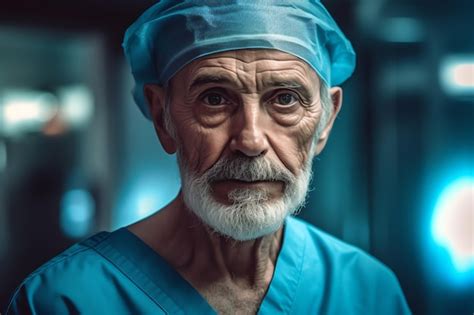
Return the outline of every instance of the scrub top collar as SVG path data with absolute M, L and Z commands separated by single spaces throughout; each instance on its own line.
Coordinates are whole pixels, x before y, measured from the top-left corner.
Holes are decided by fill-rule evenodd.
M 189 314 L 193 313 L 206 314 L 215 314 L 215 312 L 203 297 L 176 271 L 157 253 L 150 247 L 134 234 L 124 227 L 114 232 L 109 234 L 106 241 L 98 242 L 93 246 L 98 252 L 112 263 L 133 282 L 161 308 L 164 312 L 174 314 Z M 273 277 L 266 294 L 261 304 L 258 314 L 290 313 L 294 301 L 301 275 L 305 252 L 306 236 L 304 232 L 298 229 L 289 221 L 295 219 L 289 218 L 284 225 L 283 242 L 278 258 Z

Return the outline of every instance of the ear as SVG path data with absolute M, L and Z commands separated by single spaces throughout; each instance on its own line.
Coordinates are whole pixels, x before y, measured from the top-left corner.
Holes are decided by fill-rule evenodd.
M 314 154 L 319 155 L 323 150 L 326 144 L 329 137 L 330 132 L 333 126 L 335 120 L 341 108 L 343 99 L 343 90 L 339 87 L 332 87 L 330 91 L 332 106 L 332 112 L 326 125 L 321 133 L 320 137 L 317 142 Z
M 168 154 L 172 154 L 176 152 L 177 146 L 175 140 L 169 133 L 165 126 L 164 120 L 165 116 L 166 96 L 166 92 L 164 88 L 158 85 L 152 84 L 148 84 L 144 86 L 144 94 L 148 104 L 155 130 L 162 145 L 164 149 Z

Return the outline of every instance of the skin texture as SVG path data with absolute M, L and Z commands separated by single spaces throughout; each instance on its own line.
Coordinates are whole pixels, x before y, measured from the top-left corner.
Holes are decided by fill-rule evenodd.
M 316 73 L 303 61 L 289 54 L 272 50 L 238 50 L 213 55 L 193 62 L 185 67 L 174 76 L 168 89 L 153 85 L 146 86 L 145 90 L 157 134 L 164 149 L 169 153 L 175 153 L 179 147 L 190 162 L 189 168 L 198 174 L 205 172 L 221 157 L 236 155 L 251 157 L 264 156 L 298 176 L 307 161 L 322 151 L 342 102 L 342 91 L 339 87 L 330 89 L 334 106 L 327 124 L 313 146 L 313 137 L 317 129 L 322 113 L 319 92 L 320 81 Z M 239 242 L 218 235 L 205 226 L 186 206 L 180 193 L 169 205 L 155 214 L 128 228 L 163 257 L 221 314 L 255 314 L 271 282 L 282 239 L 282 229 L 255 240 Z M 272 198 L 280 198 L 284 190 L 284 184 L 279 182 L 267 182 L 249 183 L 228 180 L 213 186 L 213 196 L 218 202 L 229 203 L 227 193 L 233 189 L 258 187 L 267 190 Z M 164 124 L 166 98 L 171 99 L 170 116 L 176 131 L 176 138 L 169 133 Z

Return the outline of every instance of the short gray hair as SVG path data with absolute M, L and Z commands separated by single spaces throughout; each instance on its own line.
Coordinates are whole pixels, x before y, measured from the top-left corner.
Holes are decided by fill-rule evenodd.
M 314 136 L 314 142 L 318 141 L 320 137 L 322 132 L 327 125 L 331 116 L 333 109 L 333 105 L 329 87 L 326 83 L 320 80 L 320 100 L 322 108 L 322 112 L 321 116 L 316 132 Z

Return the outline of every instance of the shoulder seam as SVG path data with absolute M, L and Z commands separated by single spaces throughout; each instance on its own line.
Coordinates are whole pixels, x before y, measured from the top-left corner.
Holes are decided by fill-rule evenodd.
M 140 284 L 126 273 L 123 270 L 117 262 L 112 259 L 102 251 L 100 247 L 104 247 L 102 246 L 98 246 L 98 245 L 103 242 L 98 242 L 87 245 L 91 250 L 92 250 L 97 253 L 97 255 L 101 256 L 104 260 L 108 261 L 111 265 L 132 283 L 136 286 L 135 287 L 145 294 L 147 296 L 166 314 L 168 314 L 168 313 L 164 306 L 162 305 L 145 290 L 144 289 Z M 128 261 L 130 261 L 129 259 L 121 254 L 120 255 Z M 177 305 L 175 301 L 168 297 L 169 298 Z M 110 246 L 109 244 L 105 244 L 105 246 Z
M 99 233 L 83 241 L 75 244 L 83 248 L 79 248 L 72 252 L 67 254 L 62 257 L 59 257 L 63 254 L 59 254 L 56 261 L 52 261 L 48 262 L 34 271 L 26 278 L 24 282 L 25 282 L 32 277 L 64 261 L 65 260 L 75 256 L 83 252 L 90 250 L 93 252 L 97 252 L 88 244 L 96 244 L 100 243 L 110 236 L 103 233 Z
M 58 260 L 49 264 L 47 263 L 34 271 L 24 279 L 16 289 L 14 293 L 11 298 L 6 310 L 5 315 L 9 314 L 9 313 L 11 306 L 17 297 L 20 291 L 31 279 L 62 262 L 67 259 L 74 256 L 87 250 L 91 250 L 91 248 L 86 247 L 72 253 L 69 255 L 65 256 Z
M 98 254 L 89 244 L 95 241 L 93 244 L 97 244 L 101 242 L 107 238 L 110 234 L 108 235 L 103 232 L 93 236 L 90 238 L 76 244 L 84 247 L 79 248 L 72 252 L 60 258 L 61 254 L 55 258 L 59 258 L 55 261 L 49 261 L 39 267 L 30 274 L 19 284 L 11 298 L 6 308 L 5 315 L 9 314 L 9 312 L 13 303 L 18 295 L 21 289 L 34 277 L 46 271 L 67 259 L 75 256 L 83 252 L 88 251 L 94 252 L 104 259 L 104 257 Z

